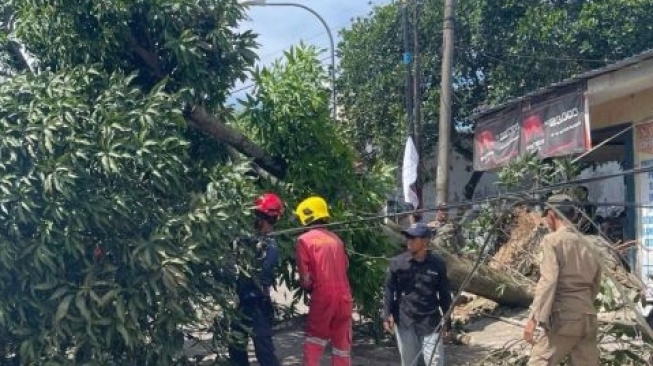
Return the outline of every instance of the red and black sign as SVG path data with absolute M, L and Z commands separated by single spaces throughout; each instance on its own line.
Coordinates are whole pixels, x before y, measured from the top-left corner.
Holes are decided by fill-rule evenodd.
M 585 152 L 591 146 L 588 127 L 584 114 L 582 92 L 574 91 L 538 104 L 526 111 L 509 113 L 498 117 L 494 116 L 478 120 L 475 135 L 474 170 L 489 170 L 506 164 L 518 155 L 535 152 L 541 158 L 569 155 Z M 492 146 L 492 152 L 488 150 L 490 140 L 494 142 Z
M 540 108 L 540 115 L 544 125 L 544 139 L 543 143 L 538 150 L 538 156 L 542 158 L 576 154 L 586 151 L 589 147 L 589 137 L 587 137 L 587 131 L 584 114 L 583 102 L 581 93 L 576 92 L 563 96 Z
M 518 117 L 520 115 L 515 111 L 489 121 L 476 129 L 475 137 L 474 170 L 489 170 L 505 164 L 519 155 L 520 125 Z

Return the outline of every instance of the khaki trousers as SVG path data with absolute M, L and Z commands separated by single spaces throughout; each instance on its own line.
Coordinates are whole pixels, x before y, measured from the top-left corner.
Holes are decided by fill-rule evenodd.
M 554 313 L 552 317 L 550 330 L 540 337 L 532 350 L 528 366 L 552 366 L 557 365 L 569 355 L 573 366 L 599 366 L 599 354 L 597 341 L 598 325 L 596 315 L 571 313 Z

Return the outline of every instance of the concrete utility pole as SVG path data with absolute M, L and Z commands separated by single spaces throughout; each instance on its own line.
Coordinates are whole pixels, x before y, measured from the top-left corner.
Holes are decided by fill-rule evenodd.
M 420 4 L 420 0 L 413 0 L 414 5 L 413 20 L 413 50 L 414 56 L 413 95 L 414 102 L 413 103 L 413 135 L 414 141 L 420 160 L 418 171 L 416 186 L 416 192 L 419 198 L 419 207 L 423 208 L 423 189 L 422 184 L 423 180 L 422 167 L 423 155 L 421 137 L 421 103 L 422 99 L 421 88 L 422 79 L 420 63 L 419 27 Z
M 404 51 L 403 60 L 405 67 L 405 102 L 408 126 L 408 134 L 414 137 L 414 117 L 413 112 L 414 108 L 413 106 L 414 100 L 413 96 L 412 67 L 413 56 L 410 50 L 410 32 L 409 9 L 407 0 L 404 0 L 402 7 L 402 21 L 403 43 Z
M 448 187 L 450 152 L 450 138 L 452 121 L 451 114 L 452 72 L 452 67 L 454 35 L 454 16 L 455 0 L 445 0 L 443 28 L 443 51 L 441 69 L 441 86 L 439 118 L 438 155 L 437 173 L 436 180 L 436 200 L 437 204 L 447 203 L 448 199 Z

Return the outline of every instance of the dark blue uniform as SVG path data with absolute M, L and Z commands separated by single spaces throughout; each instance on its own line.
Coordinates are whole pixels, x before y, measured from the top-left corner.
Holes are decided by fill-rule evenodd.
M 275 240 L 270 237 L 259 237 L 244 240 L 243 245 L 256 252 L 253 265 L 255 272 L 251 273 L 251 277 L 240 276 L 237 281 L 237 292 L 239 299 L 239 311 L 243 317 L 242 321 L 233 323 L 232 331 L 241 334 L 244 340 L 243 344 L 234 345 L 229 348 L 230 359 L 235 365 L 242 366 L 249 365 L 246 348 L 248 335 L 252 337 L 256 356 L 259 364 L 264 365 L 276 366 L 280 364 L 276 356 L 272 336 L 273 305 L 270 296 L 270 288 L 274 284 L 279 257 L 278 248 Z

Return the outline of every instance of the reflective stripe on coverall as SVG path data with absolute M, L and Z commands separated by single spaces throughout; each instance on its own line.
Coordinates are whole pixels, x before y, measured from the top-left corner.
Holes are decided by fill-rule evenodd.
M 297 241 L 296 252 L 299 273 L 302 287 L 310 292 L 310 304 L 306 327 L 306 337 L 304 345 L 304 366 L 318 366 L 326 345 L 331 341 L 332 347 L 332 366 L 351 366 L 350 352 L 352 339 L 352 298 L 347 274 L 348 260 L 343 242 L 333 233 L 325 229 L 312 229 L 299 237 Z

